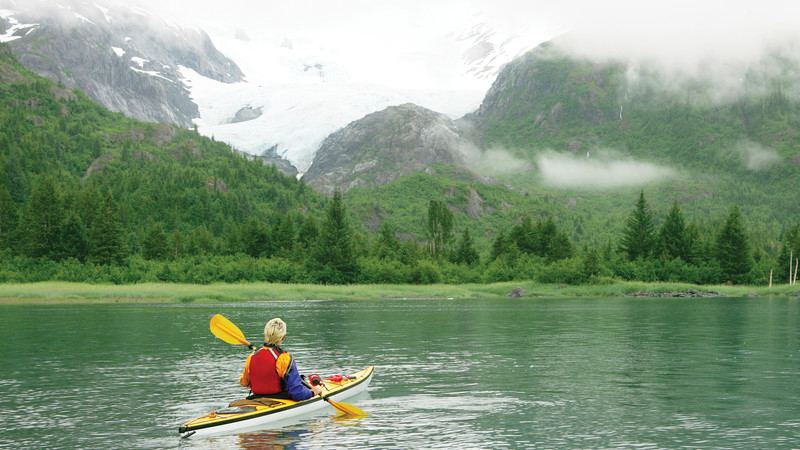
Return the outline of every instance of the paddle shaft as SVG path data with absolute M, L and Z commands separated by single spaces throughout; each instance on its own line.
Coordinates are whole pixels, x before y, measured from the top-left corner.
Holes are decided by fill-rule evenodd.
M 320 394 L 323 400 L 327 402 L 332 405 L 335 409 L 341 413 L 354 416 L 367 416 L 368 414 L 359 408 L 347 403 L 339 402 L 335 402 L 329 399 L 327 395 Z M 311 385 L 305 380 L 305 376 L 302 376 L 301 379 L 303 385 L 310 389 L 312 389 Z M 327 390 L 328 390 L 327 386 L 323 383 L 320 385 Z

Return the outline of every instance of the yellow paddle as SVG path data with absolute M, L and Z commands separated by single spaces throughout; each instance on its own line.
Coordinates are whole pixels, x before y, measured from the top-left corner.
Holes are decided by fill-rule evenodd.
M 367 416 L 370 415 L 359 408 L 353 405 L 341 402 L 335 402 L 331 400 L 326 396 L 322 396 L 323 400 L 324 400 L 330 404 L 338 411 L 343 414 L 354 416 Z M 311 387 L 305 379 L 303 379 L 302 383 L 311 390 Z M 328 389 L 324 384 L 322 384 L 323 388 Z
M 255 349 L 255 346 L 250 343 L 245 337 L 241 330 L 237 326 L 220 314 L 215 314 L 210 321 L 210 330 L 215 336 L 227 343 L 235 345 L 244 345 L 251 349 Z M 359 408 L 349 404 L 341 402 L 335 402 L 331 400 L 326 396 L 321 397 L 341 413 L 356 416 L 368 416 L 368 414 Z M 303 382 L 310 388 L 304 380 Z
M 255 346 L 250 343 L 245 337 L 241 330 L 237 326 L 220 314 L 215 314 L 210 321 L 210 329 L 213 334 L 227 343 L 237 345 L 239 344 L 244 345 L 251 349 L 255 349 Z

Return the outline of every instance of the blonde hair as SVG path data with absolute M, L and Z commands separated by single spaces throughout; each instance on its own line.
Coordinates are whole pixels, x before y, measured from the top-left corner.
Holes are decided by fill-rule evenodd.
M 272 318 L 265 326 L 264 330 L 265 342 L 266 344 L 277 345 L 281 344 L 286 334 L 287 328 L 285 322 L 279 318 Z

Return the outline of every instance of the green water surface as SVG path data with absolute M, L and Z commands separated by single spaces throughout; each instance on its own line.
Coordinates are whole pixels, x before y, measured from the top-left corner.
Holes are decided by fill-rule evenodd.
M 0 304 L 0 410 L 3 414 L 0 447 L 23 448 L 281 448 L 437 448 L 800 448 L 800 298 L 630 299 L 558 299 L 303 301 L 214 304 Z M 293 353 L 301 372 L 344 373 L 375 365 L 376 371 L 368 393 L 350 401 L 371 415 L 361 419 L 342 419 L 326 413 L 274 429 L 216 437 L 179 439 L 178 425 L 248 394 L 237 382 L 247 351 L 214 338 L 207 325 L 211 316 L 220 312 L 240 327 L 251 341 L 258 342 L 266 320 L 279 315 L 288 323 L 289 333 L 284 348 Z

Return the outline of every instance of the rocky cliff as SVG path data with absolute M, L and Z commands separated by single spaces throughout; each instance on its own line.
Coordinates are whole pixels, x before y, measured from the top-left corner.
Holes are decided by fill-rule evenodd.
M 344 191 L 356 186 L 374 187 L 386 184 L 399 177 L 420 170 L 435 162 L 466 164 L 465 150 L 474 147 L 462 135 L 455 123 L 445 115 L 411 104 L 390 107 L 353 122 L 324 140 L 309 169 L 304 175 L 304 180 L 322 194 L 331 195 L 336 187 Z
M 476 141 L 484 142 L 488 134 L 493 134 L 492 126 L 502 123 L 505 129 L 510 123 L 514 129 L 510 132 L 533 137 L 552 136 L 570 128 L 600 125 L 621 118 L 620 102 L 624 95 L 621 91 L 620 80 L 623 76 L 624 67 L 613 61 L 598 62 L 567 55 L 555 43 L 546 42 L 506 65 L 500 72 L 484 98 L 478 110 L 465 116 L 464 120 L 470 122 L 474 127 Z
M 19 61 L 29 69 L 69 88 L 79 89 L 101 105 L 134 118 L 151 122 L 168 122 L 187 127 L 192 127 L 192 119 L 200 115 L 182 81 L 181 66 L 189 68 L 209 78 L 224 82 L 235 82 L 243 79 L 243 74 L 236 64 L 218 51 L 205 33 L 168 24 L 144 11 L 125 6 L 102 6 L 94 2 L 78 2 L 66 7 L 49 0 L 23 2 L 1 1 L 0 29 L 4 34 L 2 40 L 8 42 Z

